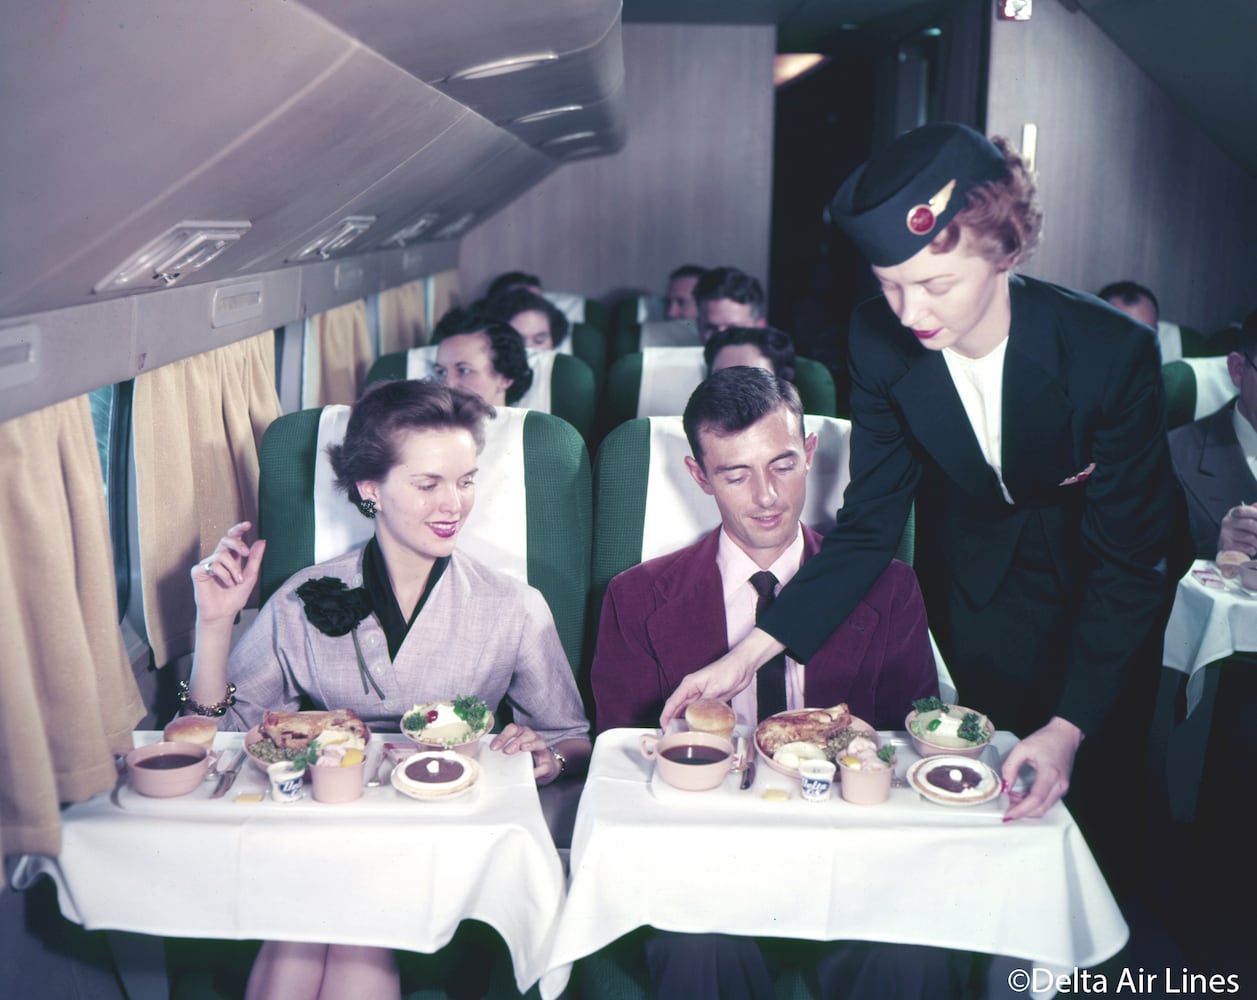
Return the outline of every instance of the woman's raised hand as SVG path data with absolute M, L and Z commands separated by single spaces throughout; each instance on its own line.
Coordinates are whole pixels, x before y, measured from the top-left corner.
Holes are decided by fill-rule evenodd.
M 249 545 L 243 538 L 251 526 L 251 522 L 241 522 L 230 528 L 210 555 L 196 564 L 191 571 L 199 617 L 202 623 L 209 624 L 224 620 L 233 621 L 244 606 L 256 584 L 266 543 L 260 539 Z

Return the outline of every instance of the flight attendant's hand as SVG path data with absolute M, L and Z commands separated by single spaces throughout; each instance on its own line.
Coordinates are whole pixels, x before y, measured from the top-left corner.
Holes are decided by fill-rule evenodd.
M 784 645 L 765 632 L 757 628 L 726 654 L 709 665 L 685 677 L 666 702 L 661 716 L 660 727 L 665 730 L 672 719 L 683 713 L 686 706 L 702 697 L 725 701 L 746 688 L 752 681 L 758 668 L 784 650 Z
M 1257 553 L 1257 504 L 1242 504 L 1230 509 L 1221 521 L 1221 528 L 1218 546 L 1218 551 L 1243 551 L 1251 556 Z
M 196 564 L 191 571 L 199 619 L 202 625 L 213 625 L 223 622 L 232 622 L 244 606 L 257 581 L 265 545 L 265 541 L 257 540 L 250 545 L 244 541 L 244 536 L 251 527 L 251 522 L 242 522 L 233 526 L 219 542 L 212 554 Z
M 1013 785 L 1022 766 L 1028 764 L 1035 770 L 1035 780 L 1028 793 L 1009 793 L 1011 806 L 1003 818 L 1005 822 L 1027 817 L 1039 818 L 1068 791 L 1076 751 L 1082 740 L 1083 733 L 1073 724 L 1062 718 L 1054 717 L 1043 727 L 1017 743 L 1009 753 L 1002 766 L 1002 777 L 1007 787 Z

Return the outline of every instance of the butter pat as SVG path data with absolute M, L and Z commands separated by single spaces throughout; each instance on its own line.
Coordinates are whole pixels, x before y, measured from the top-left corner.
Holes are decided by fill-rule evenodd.
M 768 788 L 762 794 L 762 799 L 769 801 L 784 801 L 790 799 L 790 794 L 787 790 L 779 788 Z
M 236 796 L 234 800 L 237 803 L 260 803 L 263 799 L 263 793 L 259 792 L 250 792 L 248 793 L 241 793 Z

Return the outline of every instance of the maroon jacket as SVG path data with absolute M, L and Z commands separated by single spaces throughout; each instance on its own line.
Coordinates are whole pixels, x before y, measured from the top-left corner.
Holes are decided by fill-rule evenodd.
M 625 570 L 611 581 L 603 604 L 596 650 L 591 673 L 597 733 L 615 727 L 656 727 L 665 701 L 685 676 L 729 651 L 721 579 L 716 561 L 719 528 L 692 545 Z M 808 707 L 827 707 L 845 701 L 853 714 L 880 729 L 900 729 L 914 699 L 938 694 L 937 672 L 928 636 L 924 604 L 912 569 L 893 560 L 852 612 L 805 666 L 805 699 Z M 818 552 L 822 537 L 804 525 L 804 561 Z

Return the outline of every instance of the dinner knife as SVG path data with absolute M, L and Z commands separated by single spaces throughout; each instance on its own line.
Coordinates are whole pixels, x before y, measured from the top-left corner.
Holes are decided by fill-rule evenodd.
M 245 751 L 240 751 L 236 760 L 227 767 L 219 766 L 219 783 L 209 798 L 219 798 L 225 795 L 232 785 L 239 770 L 245 761 L 246 755 Z
M 743 770 L 739 788 L 743 790 L 749 789 L 754 782 L 755 774 L 755 750 L 743 736 L 742 743 Z

